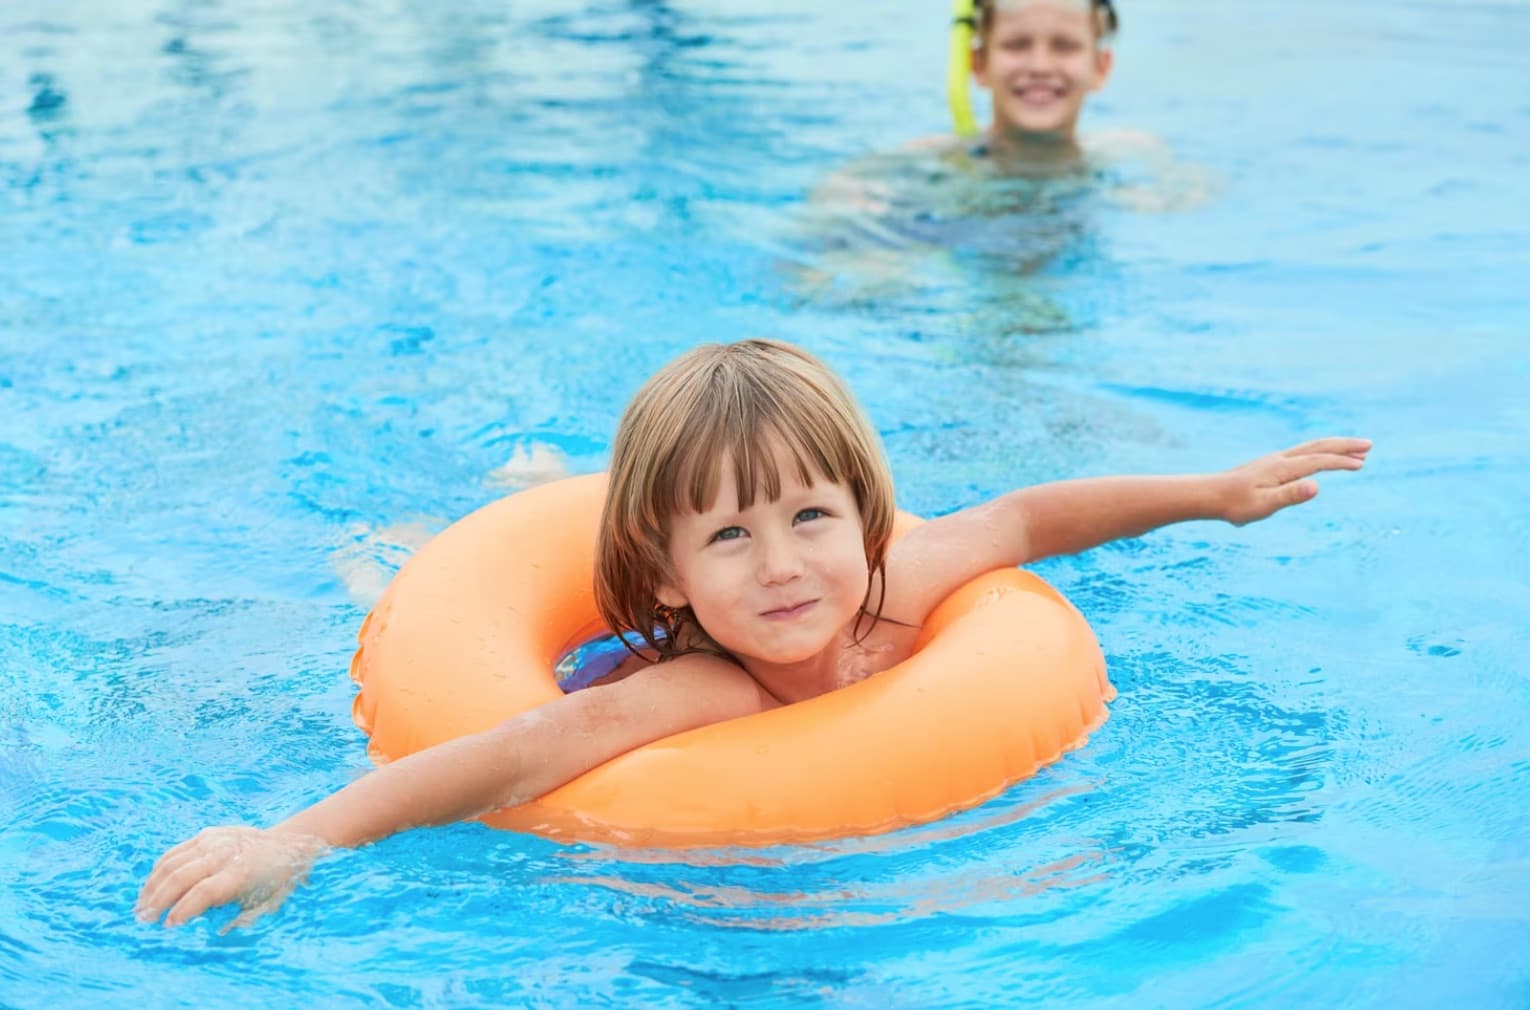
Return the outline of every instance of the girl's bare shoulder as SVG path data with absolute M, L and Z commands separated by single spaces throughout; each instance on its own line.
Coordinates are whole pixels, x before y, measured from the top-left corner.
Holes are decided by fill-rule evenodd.
M 689 729 L 751 714 L 773 706 L 774 701 L 742 667 L 721 657 L 694 652 L 656 663 L 634 657 L 594 684 L 565 696 L 558 704 L 568 702 L 566 717 L 574 729 L 615 734 L 630 746 Z
M 886 615 L 900 621 L 918 626 L 938 604 L 966 582 L 1005 563 L 1004 556 L 1013 552 L 1005 546 L 1003 528 L 985 514 L 985 506 L 963 510 L 922 523 L 894 543 L 889 550 L 886 565 Z

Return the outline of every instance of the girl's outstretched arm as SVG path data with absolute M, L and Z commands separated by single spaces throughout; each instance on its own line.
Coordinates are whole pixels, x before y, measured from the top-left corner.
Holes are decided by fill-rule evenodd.
M 1266 518 L 1282 509 L 1311 500 L 1319 490 L 1312 476 L 1325 471 L 1361 469 L 1371 444 L 1368 440 L 1344 437 L 1319 439 L 1259 458 L 1234 469 L 1210 475 L 1109 477 L 1058 482 L 1021 489 L 991 503 L 999 509 L 1012 511 L 1023 540 L 1016 564 L 1052 556 L 1077 553 L 1114 540 L 1135 537 L 1173 523 L 1198 519 L 1221 520 L 1240 525 Z
M 270 829 L 237 826 L 209 828 L 168 851 L 156 864 L 139 896 L 136 913 L 149 922 L 168 912 L 165 925 L 176 926 L 215 906 L 238 900 L 245 910 L 233 925 L 242 925 L 277 907 L 304 877 L 315 859 L 330 847 L 356 847 L 409 828 L 449 823 L 534 799 L 609 759 L 664 736 L 758 711 L 767 703 L 754 681 L 742 670 L 713 656 L 686 656 L 639 671 L 626 679 L 566 695 L 481 733 L 453 740 L 389 763 Z
M 889 555 L 887 616 L 920 624 L 931 609 L 957 587 L 984 571 L 1087 550 L 1111 541 L 1139 536 L 1168 524 L 1197 519 L 1217 519 L 1240 525 L 1266 518 L 1280 510 L 1312 499 L 1318 491 L 1313 476 L 1326 471 L 1361 469 L 1372 443 L 1364 438 L 1337 437 L 1314 440 L 1216 474 L 1179 476 L 1121 476 L 1062 481 L 1019 489 L 977 506 L 929 522 L 895 545 Z

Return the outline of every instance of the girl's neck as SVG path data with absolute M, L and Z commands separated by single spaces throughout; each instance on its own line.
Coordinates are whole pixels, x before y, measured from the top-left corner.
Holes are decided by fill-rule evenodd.
M 816 656 L 794 664 L 771 664 L 741 657 L 743 667 L 762 688 L 783 705 L 805 700 L 829 692 L 854 681 L 843 676 L 841 672 L 845 651 L 837 640 L 832 646 Z
M 788 664 L 773 664 L 740 657 L 742 665 L 762 688 L 783 704 L 790 704 L 822 695 L 854 683 L 875 672 L 864 644 L 856 642 L 850 629 L 845 629 L 820 653 L 799 662 Z

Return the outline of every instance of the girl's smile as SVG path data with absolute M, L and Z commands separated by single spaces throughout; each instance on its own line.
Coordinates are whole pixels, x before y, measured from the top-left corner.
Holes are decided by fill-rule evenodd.
M 768 620 L 783 621 L 791 620 L 806 613 L 812 607 L 816 605 L 817 600 L 808 600 L 801 603 L 767 611 L 761 615 Z

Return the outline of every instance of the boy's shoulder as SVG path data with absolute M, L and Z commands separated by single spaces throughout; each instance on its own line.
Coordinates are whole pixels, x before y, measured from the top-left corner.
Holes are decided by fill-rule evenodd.
M 959 135 L 934 135 L 915 139 L 905 144 L 901 150 L 912 152 L 942 152 L 955 151 L 963 148 L 971 142 Z
M 1090 154 L 1112 160 L 1136 158 L 1167 159 L 1173 156 L 1169 146 L 1160 136 L 1139 128 L 1116 127 L 1107 129 L 1090 131 L 1083 138 L 1085 148 Z
M 1192 209 L 1209 201 L 1224 187 L 1221 177 L 1204 166 L 1181 160 L 1163 138 L 1141 129 L 1118 128 L 1090 133 L 1084 144 L 1092 163 L 1110 175 L 1114 182 L 1107 195 L 1118 205 L 1140 212 L 1174 212 Z

